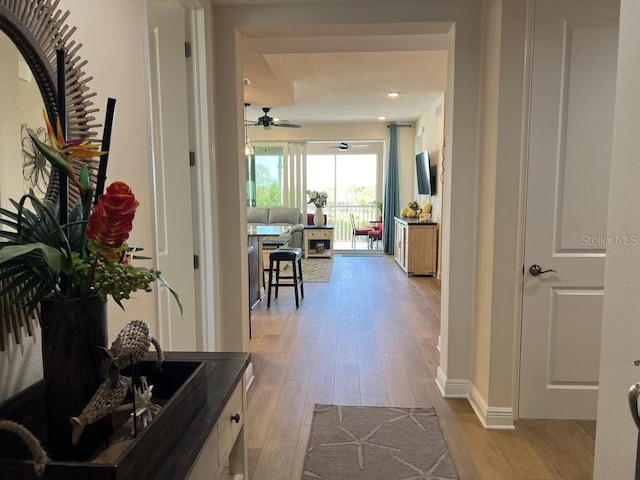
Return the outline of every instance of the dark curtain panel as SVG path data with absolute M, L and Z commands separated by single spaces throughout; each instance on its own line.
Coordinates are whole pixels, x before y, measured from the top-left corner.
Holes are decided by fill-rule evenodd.
M 390 254 L 394 254 L 394 217 L 398 215 L 400 210 L 399 203 L 398 155 L 397 124 L 393 123 L 389 126 L 390 133 L 389 150 L 387 171 L 384 195 L 384 202 L 383 215 L 385 226 L 382 237 L 384 252 Z

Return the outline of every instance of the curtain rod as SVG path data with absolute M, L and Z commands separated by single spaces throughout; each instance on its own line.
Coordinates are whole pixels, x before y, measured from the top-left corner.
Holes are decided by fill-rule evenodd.
M 400 128 L 407 127 L 413 127 L 413 125 L 411 124 L 396 124 L 396 126 Z M 393 124 L 388 124 L 387 127 L 388 128 Z

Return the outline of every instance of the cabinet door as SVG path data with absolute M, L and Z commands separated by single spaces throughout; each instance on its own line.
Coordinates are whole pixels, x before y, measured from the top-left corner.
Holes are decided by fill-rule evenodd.
M 395 260 L 405 271 L 407 267 L 407 227 L 403 223 L 396 221 L 395 224 L 395 239 L 394 254 Z
M 394 226 L 395 227 L 394 236 L 394 258 L 397 263 L 401 265 L 401 259 L 402 257 L 400 252 L 402 243 L 401 238 L 401 226 L 396 220 Z
M 436 272 L 437 246 L 437 226 L 414 226 L 409 229 L 409 237 L 407 243 L 408 257 L 407 272 L 418 274 L 431 274 Z

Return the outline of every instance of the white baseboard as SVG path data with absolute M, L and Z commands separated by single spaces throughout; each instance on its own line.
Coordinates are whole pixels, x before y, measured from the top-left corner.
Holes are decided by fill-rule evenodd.
M 245 371 L 243 381 L 244 379 L 245 388 L 245 392 L 248 392 L 250 387 L 253 382 L 255 378 L 253 370 L 253 364 L 250 362 L 247 367 Z
M 471 383 L 469 380 L 465 380 L 447 379 L 446 375 L 442 369 L 438 366 L 437 373 L 436 383 L 444 398 L 469 398 Z
M 484 399 L 473 384 L 469 380 L 461 379 L 448 379 L 442 369 L 438 366 L 437 373 L 436 383 L 444 398 L 464 398 L 468 400 L 470 404 L 484 428 L 488 429 L 505 430 L 511 430 L 515 429 L 513 408 L 504 407 L 489 407 Z
M 515 429 L 514 423 L 514 416 L 512 408 L 504 407 L 488 407 L 485 400 L 476 388 L 472 386 L 469 398 L 469 402 L 484 428 L 498 430 L 511 430 Z

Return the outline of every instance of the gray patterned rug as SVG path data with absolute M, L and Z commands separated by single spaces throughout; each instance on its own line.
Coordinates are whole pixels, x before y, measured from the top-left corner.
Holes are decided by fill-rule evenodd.
M 304 466 L 302 480 L 318 479 L 331 480 L 457 480 L 458 476 L 440 429 L 436 414 L 432 408 L 407 408 L 315 405 L 310 436 Z
M 306 283 L 325 283 L 329 282 L 331 276 L 333 263 L 333 258 L 303 258 L 302 261 L 303 281 Z M 291 270 L 291 263 L 289 262 L 281 265 L 281 272 L 285 272 L 287 275 Z

